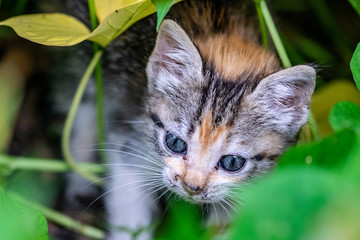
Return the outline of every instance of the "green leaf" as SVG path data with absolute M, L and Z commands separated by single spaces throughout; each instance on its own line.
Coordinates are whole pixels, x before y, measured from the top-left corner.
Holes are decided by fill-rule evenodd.
M 110 42 L 126 30 L 133 24 L 139 20 L 155 12 L 156 11 L 155 7 L 151 2 L 151 0 L 141 0 L 124 6 L 120 9 L 116 10 L 105 18 L 89 37 L 88 40 L 94 41 L 98 43 L 103 47 L 107 46 Z
M 93 41 L 104 47 L 126 30 L 134 23 L 156 11 L 155 7 L 150 0 L 141 0 L 133 1 L 128 0 L 115 3 L 111 1 L 106 1 L 112 5 L 107 5 L 102 10 L 101 5 L 98 0 L 96 5 L 98 16 L 101 22 L 99 26 L 91 33 L 86 26 L 76 19 L 70 16 L 58 13 L 48 14 L 36 14 L 13 17 L 1 22 L 0 25 L 8 26 L 14 29 L 17 34 L 22 37 L 29 40 L 40 44 L 52 46 L 71 46 L 79 43 L 85 40 Z M 120 8 L 114 11 L 105 17 L 114 7 L 115 6 Z M 161 14 L 167 14 L 163 12 Z
M 58 13 L 48 14 L 36 14 L 19 16 L 11 18 L 1 22 L 0 25 L 12 27 L 19 36 L 34 42 L 45 45 L 56 46 L 71 46 L 79 43 L 85 40 L 95 41 L 103 47 L 105 47 L 114 39 L 139 20 L 155 12 L 156 11 L 155 7 L 151 2 L 151 0 L 140 0 L 127 4 L 122 4 L 120 9 L 113 11 L 111 14 L 104 18 L 100 25 L 91 33 L 86 26 L 76 19 L 70 16 Z M 124 1 L 127 3 L 131 1 Z
M 94 31 L 89 37 L 88 40 L 94 41 L 105 47 L 113 40 L 126 30 L 132 25 L 136 22 L 145 17 L 157 11 L 154 4 L 152 4 L 151 0 L 140 0 L 128 3 L 130 1 L 122 1 L 122 6 L 103 19 L 101 23 Z M 181 0 L 176 0 L 175 3 L 180 1 Z
M 24 205 L 13 196 L 6 192 L 0 187 L 0 227 L 1 239 L 42 240 L 48 240 L 47 229 L 47 223 L 45 218 L 43 214 L 39 211 L 28 207 Z
M 360 108 L 354 103 L 347 101 L 341 101 L 334 105 L 330 112 L 329 119 L 331 125 L 334 130 L 334 131 L 338 131 L 342 129 L 349 129 L 360 130 Z
M 329 202 L 329 197 L 336 193 L 336 183 L 337 177 L 320 168 L 309 168 L 293 167 L 281 170 L 265 178 L 260 179 L 257 183 L 246 191 L 242 191 L 240 196 L 244 201 L 245 208 L 243 208 L 242 214 L 238 215 L 234 223 L 229 230 L 230 234 L 225 238 L 228 240 L 249 239 L 254 240 L 265 240 L 270 239 L 274 240 L 297 239 L 307 239 L 302 237 L 307 228 L 311 225 L 311 221 L 321 209 L 325 205 Z M 318 238 L 322 240 L 327 238 Z
M 291 148 L 283 154 L 279 161 L 279 167 L 291 165 L 319 165 L 323 167 L 335 169 L 344 164 L 346 160 L 352 158 L 352 153 L 354 149 L 358 148 L 356 142 L 357 136 L 355 132 L 349 129 L 345 129 L 317 142 L 313 142 L 301 145 L 295 146 Z
M 21 37 L 40 44 L 52 46 L 69 46 L 74 45 L 83 41 L 88 38 L 90 32 L 86 26 L 76 19 L 70 16 L 64 14 L 54 13 L 52 14 L 38 14 L 24 15 L 10 18 L 1 22 L 0 21 L 0 25 L 4 25 L 13 28 L 16 33 Z
M 350 67 L 353 75 L 353 77 L 358 89 L 360 90 L 360 44 L 358 44 L 355 50 L 350 63 Z M 358 8 L 358 11 L 360 11 L 360 7 Z M 357 1 L 357 4 L 359 4 L 359 1 Z
M 100 23 L 109 15 L 114 12 L 114 11 L 130 4 L 132 4 L 138 2 L 142 2 L 145 0 L 120 0 L 122 1 L 114 0 L 94 0 L 94 1 L 96 12 L 97 17 Z
M 257 183 L 241 193 L 240 197 L 244 200 L 245 207 L 240 215 L 238 215 L 228 231 L 229 233 L 224 240 L 236 240 L 240 239 L 263 240 L 269 239 L 274 240 L 301 239 L 313 240 L 324 239 L 360 239 L 360 230 L 357 225 L 360 221 L 360 208 L 358 202 L 360 193 L 357 181 L 341 178 L 339 176 L 319 167 L 306 168 L 304 167 L 290 167 L 276 172 L 264 178 L 260 179 Z
M 157 14 L 157 26 L 156 28 L 158 32 L 161 23 L 170 9 L 173 4 L 174 4 L 175 0 L 152 0 L 152 3 L 156 6 Z
M 360 0 L 348 0 L 358 14 L 360 15 Z
M 49 206 L 55 203 L 57 197 L 61 186 L 61 180 L 56 174 L 52 175 L 48 173 L 45 174 L 33 171 L 15 171 L 11 176 L 7 178 L 5 190 L 8 191 L 19 194 L 20 195 L 29 201 L 35 202 L 39 203 L 43 205 Z M 30 159 L 27 161 L 31 161 Z
M 201 239 L 203 232 L 201 225 L 201 213 L 199 209 L 196 205 L 187 202 L 181 201 L 177 201 L 169 210 L 166 217 L 164 226 L 160 229 L 156 239 L 162 239 L 181 240 L 185 239 L 190 240 L 196 240 Z

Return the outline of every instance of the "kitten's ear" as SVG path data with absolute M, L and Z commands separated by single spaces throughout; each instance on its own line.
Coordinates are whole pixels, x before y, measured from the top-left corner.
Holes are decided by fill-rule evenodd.
M 147 73 L 149 84 L 153 84 L 158 87 L 169 85 L 173 87 L 178 87 L 182 85 L 186 82 L 194 81 L 198 81 L 201 79 L 202 65 L 202 59 L 196 47 L 183 29 L 174 21 L 167 19 L 161 24 L 158 34 L 155 47 L 147 65 Z
M 316 78 L 316 72 L 314 68 L 304 65 L 300 65 L 282 70 L 267 77 L 261 81 L 255 89 L 247 98 L 253 103 L 256 103 L 257 106 L 268 114 L 269 119 L 283 130 L 288 131 L 293 131 L 297 132 L 303 124 L 305 124 L 307 120 L 310 100 L 314 90 Z

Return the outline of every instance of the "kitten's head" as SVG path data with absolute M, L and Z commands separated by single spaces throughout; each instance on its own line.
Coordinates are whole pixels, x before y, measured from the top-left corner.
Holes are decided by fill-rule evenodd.
M 215 36 L 211 39 L 192 41 L 182 28 L 172 20 L 165 20 L 160 28 L 155 48 L 151 56 L 147 67 L 149 98 L 148 112 L 153 122 L 151 129 L 151 137 L 159 156 L 166 166 L 163 170 L 163 178 L 168 187 L 186 199 L 197 202 L 218 202 L 226 197 L 230 187 L 243 183 L 248 179 L 273 167 L 277 158 L 291 142 L 295 141 L 297 133 L 307 120 L 310 99 L 315 85 L 315 70 L 308 66 L 298 66 L 279 71 L 273 56 L 256 46 L 243 42 L 251 50 L 248 54 L 238 42 L 228 46 L 226 40 L 229 36 Z M 233 71 L 238 69 L 238 75 Z M 220 39 L 224 41 L 214 43 Z

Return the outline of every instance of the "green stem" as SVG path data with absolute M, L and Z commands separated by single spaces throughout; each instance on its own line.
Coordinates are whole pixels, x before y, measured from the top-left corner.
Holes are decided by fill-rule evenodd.
M 88 0 L 89 13 L 90 19 L 91 30 L 93 31 L 97 26 L 98 24 L 96 17 L 96 11 L 95 7 L 94 0 Z
M 103 50 L 98 50 L 93 57 L 83 76 L 77 89 L 75 95 L 65 122 L 61 144 L 62 144 L 62 150 L 66 161 L 71 168 L 77 173 L 81 176 L 90 181 L 100 183 L 99 177 L 80 168 L 76 163 L 71 153 L 70 146 L 70 139 L 71 131 L 75 116 L 86 86 L 91 75 L 96 65 L 103 54 Z
M 62 172 L 71 171 L 71 167 L 68 164 L 61 160 L 51 159 L 39 159 L 33 158 L 17 157 L 5 155 L 0 155 L 0 164 L 1 168 L 11 171 L 18 170 L 30 170 L 41 171 Z M 98 164 L 86 163 L 82 163 L 77 166 L 84 171 L 94 173 L 104 173 L 106 169 Z
M 100 159 L 105 163 L 106 161 L 106 155 L 104 150 L 105 148 L 104 144 L 105 140 L 105 132 L 104 113 L 103 92 L 103 87 L 102 70 L 100 62 L 96 65 L 95 71 L 96 93 L 96 98 L 97 120 L 97 142 L 99 146 L 100 151 L 99 149 Z M 94 52 L 96 52 L 98 48 L 98 44 L 94 43 Z
M 104 239 L 105 237 L 105 233 L 101 230 L 92 226 L 84 224 L 71 218 L 70 217 L 55 211 L 42 205 L 38 203 L 29 201 L 26 199 L 13 192 L 8 192 L 9 195 L 17 200 L 23 204 L 31 208 L 36 209 L 40 211 L 44 214 L 47 219 L 64 227 L 79 233 L 85 236 L 95 239 Z
M 282 63 L 285 68 L 291 67 L 291 63 L 288 57 L 279 35 L 276 28 L 268 8 L 266 3 L 265 0 L 260 0 L 259 4 L 263 14 L 267 27 L 272 38 L 276 49 L 278 53 Z
M 319 130 L 317 126 L 317 124 L 313 114 L 311 110 L 309 110 L 308 123 L 310 127 L 312 134 L 312 135 L 315 140 L 320 140 L 321 138 L 321 134 L 320 136 Z
M 262 36 L 262 43 L 264 48 L 267 49 L 268 49 L 268 39 L 266 26 L 263 14 L 261 10 L 261 9 L 260 5 L 258 1 L 255 1 L 255 4 L 257 13 L 259 20 L 260 27 Z
M 97 65 L 96 65 L 94 73 L 95 77 L 96 89 L 96 98 L 97 120 L 97 141 L 100 149 L 104 149 L 105 147 L 103 143 L 105 142 L 105 131 L 104 114 L 103 91 L 103 83 L 102 72 L 101 61 L 100 59 Z M 92 31 L 95 30 L 98 25 L 98 22 L 96 16 L 96 11 L 95 7 L 94 0 L 88 0 L 89 11 L 91 27 Z M 99 151 L 101 161 L 102 160 L 105 164 L 106 160 L 106 155 L 104 150 Z M 100 47 L 98 43 L 93 43 L 93 52 L 96 53 Z

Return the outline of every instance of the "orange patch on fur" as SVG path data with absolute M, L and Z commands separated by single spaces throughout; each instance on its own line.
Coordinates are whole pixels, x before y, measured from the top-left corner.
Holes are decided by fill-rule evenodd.
M 219 126 L 215 128 L 213 128 L 212 121 L 212 114 L 210 110 L 209 112 L 207 112 L 200 126 L 199 127 L 199 141 L 202 146 L 202 151 L 204 152 L 215 143 L 222 134 L 227 130 L 225 126 Z
M 213 34 L 205 38 L 193 39 L 197 46 L 202 57 L 212 63 L 217 73 L 218 73 L 224 78 L 230 81 L 233 80 L 237 80 L 245 72 L 257 75 L 267 76 L 276 71 L 279 70 L 279 64 L 275 55 L 264 49 L 255 43 L 243 40 L 243 38 L 237 34 Z

